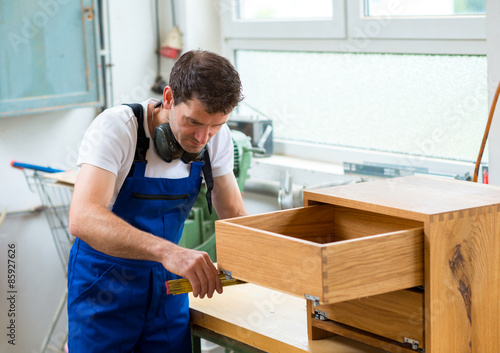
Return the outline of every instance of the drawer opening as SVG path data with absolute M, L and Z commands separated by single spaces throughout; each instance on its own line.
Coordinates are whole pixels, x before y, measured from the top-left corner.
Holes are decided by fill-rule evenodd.
M 416 228 L 423 228 L 423 223 L 411 220 L 343 207 L 323 204 L 302 208 L 275 212 L 271 214 L 244 217 L 231 220 L 232 223 L 281 235 L 300 239 L 320 244 L 327 244 L 342 241 Z

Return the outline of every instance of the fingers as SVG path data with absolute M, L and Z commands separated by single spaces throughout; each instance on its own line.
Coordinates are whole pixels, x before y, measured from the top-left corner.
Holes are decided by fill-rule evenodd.
M 203 298 L 206 294 L 208 298 L 212 298 L 214 292 L 222 293 L 222 284 L 219 278 L 217 270 L 211 261 L 209 255 L 203 252 L 203 258 L 205 262 L 204 266 L 202 266 L 201 271 L 197 273 L 200 284 L 200 298 Z
M 214 291 L 217 291 L 218 293 L 222 293 L 222 284 L 219 277 L 217 269 L 215 267 L 210 260 L 210 259 L 207 254 L 208 260 L 208 266 L 204 268 L 204 274 L 207 280 L 207 293 L 208 298 L 212 298 Z M 203 296 L 200 297 L 203 298 Z
M 183 255 L 181 270 L 179 271 L 181 275 L 189 280 L 193 289 L 193 295 L 196 297 L 204 298 L 206 294 L 208 298 L 212 297 L 214 292 L 222 293 L 222 284 L 219 278 L 217 270 L 207 253 L 188 249 L 186 251 Z

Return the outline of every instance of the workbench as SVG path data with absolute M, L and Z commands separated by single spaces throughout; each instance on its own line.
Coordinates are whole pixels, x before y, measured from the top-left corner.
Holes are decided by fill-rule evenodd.
M 341 336 L 335 336 L 313 341 L 308 339 L 307 330 L 306 300 L 248 283 L 234 286 L 225 287 L 222 294 L 216 294 L 210 299 L 206 298 L 202 299 L 190 296 L 190 310 L 195 353 L 200 352 L 199 343 L 200 337 L 235 351 L 240 352 L 270 352 L 301 353 L 305 352 L 322 353 L 383 353 L 384 351 Z

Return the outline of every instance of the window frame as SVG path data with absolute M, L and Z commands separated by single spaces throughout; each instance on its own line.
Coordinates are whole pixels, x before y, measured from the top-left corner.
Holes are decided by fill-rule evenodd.
M 347 20 L 350 35 L 354 38 L 365 37 L 375 37 L 379 39 L 416 39 L 439 40 L 486 40 L 486 20 L 485 15 L 462 15 L 440 16 L 399 16 L 397 8 L 387 12 L 382 16 L 365 16 L 365 1 L 361 0 L 348 2 Z
M 487 55 L 486 33 L 486 16 L 466 16 L 401 18 L 396 16 L 390 18 L 390 24 L 386 25 L 387 18 L 364 17 L 364 0 L 333 0 L 337 6 L 343 5 L 345 17 L 342 22 L 346 29 L 344 37 L 329 36 L 319 32 L 314 36 L 307 37 L 292 35 L 294 22 L 287 20 L 288 35 L 280 37 L 271 34 L 265 30 L 257 30 L 262 22 L 252 22 L 234 32 L 229 24 L 231 17 L 226 14 L 222 19 L 223 54 L 236 65 L 236 50 L 304 51 L 376 53 L 414 54 Z M 474 165 L 470 163 L 427 157 L 415 157 L 398 154 L 301 142 L 275 138 L 275 153 L 309 159 L 313 156 L 316 160 L 340 164 L 344 162 L 359 163 L 371 162 L 407 166 L 426 166 L 430 173 L 463 176 L 467 173 L 473 173 Z M 248 31 L 243 33 L 238 31 Z
M 305 20 L 291 20 L 287 19 L 269 20 L 244 20 L 236 19 L 237 0 L 221 0 L 226 4 L 221 13 L 222 19 L 222 33 L 224 33 L 224 38 L 252 38 L 265 39 L 274 38 L 285 39 L 298 38 L 302 39 L 313 38 L 345 38 L 346 33 L 345 22 L 345 5 L 344 1 L 332 0 L 333 13 L 331 19 Z M 227 1 L 231 1 L 228 6 Z

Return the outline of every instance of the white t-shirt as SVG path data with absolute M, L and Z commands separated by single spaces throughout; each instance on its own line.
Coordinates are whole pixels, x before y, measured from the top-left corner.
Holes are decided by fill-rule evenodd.
M 112 207 L 134 160 L 137 137 L 137 128 L 138 124 L 131 108 L 123 104 L 106 110 L 95 118 L 87 130 L 82 141 L 77 162 L 79 168 L 85 163 L 90 164 L 111 172 L 117 176 L 114 192 L 108 208 Z M 228 126 L 224 124 L 217 134 L 207 143 L 207 150 L 209 154 L 214 178 L 233 172 L 234 154 L 231 136 Z M 191 165 L 178 160 L 167 163 L 161 159 L 155 150 L 153 140 L 150 135 L 148 125 L 148 119 L 144 118 L 144 128 L 146 137 L 150 138 L 150 145 L 146 155 L 147 162 L 145 176 L 151 177 L 177 179 L 189 176 Z M 146 117 L 147 105 L 158 101 L 150 99 L 141 103 L 144 110 L 144 117 Z

